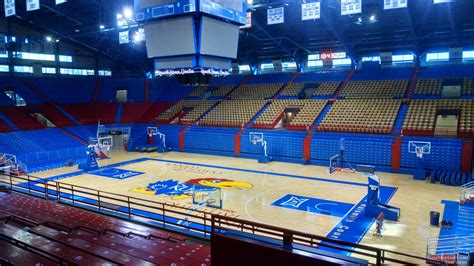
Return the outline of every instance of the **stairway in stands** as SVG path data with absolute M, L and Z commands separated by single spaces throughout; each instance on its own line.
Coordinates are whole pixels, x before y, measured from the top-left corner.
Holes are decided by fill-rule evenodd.
M 346 76 L 343 81 L 343 82 L 340 83 L 333 96 L 332 97 L 333 100 L 337 99 L 342 91 L 345 87 L 347 84 L 351 79 L 355 71 L 356 70 L 353 69 L 349 70 Z
M 9 119 L 1 113 L 0 114 L 0 120 L 14 131 L 18 131 L 19 130 L 17 126 Z
M 243 80 L 238 84 L 232 88 L 233 89 L 229 91 L 224 97 L 224 99 L 228 99 L 230 95 L 242 85 L 247 83 L 249 80 L 253 78 L 253 75 L 247 75 L 244 80 Z
M 413 71 L 412 75 L 406 89 L 404 97 L 406 99 L 410 99 L 413 95 L 414 92 L 416 88 L 417 81 L 420 68 L 419 67 L 415 67 Z
M 283 85 L 275 94 L 273 97 L 273 99 L 278 99 L 280 95 L 287 87 L 290 84 L 299 77 L 301 73 L 300 72 L 296 72 L 290 79 L 290 80 Z
M 31 83 L 29 81 L 22 79 L 20 79 L 30 90 L 39 96 L 43 98 L 46 102 L 46 103 L 50 105 L 58 111 L 63 114 L 69 119 L 76 124 L 78 125 L 82 124 L 79 121 L 70 114 L 67 112 L 54 102 Z
M 94 91 L 93 100 L 94 103 L 96 103 L 100 94 L 100 90 L 101 91 L 103 86 L 104 80 L 103 78 L 99 78 L 97 81 L 96 87 Z
M 408 111 L 408 103 L 402 103 L 401 105 L 394 124 L 392 130 L 391 134 L 394 135 L 399 135 L 402 133 L 402 129 L 405 118 Z
M 260 115 L 264 113 L 269 107 L 272 103 L 270 101 L 266 103 L 259 112 L 257 112 L 253 118 L 243 127 L 245 128 L 251 128 Z
M 123 105 L 120 101 L 117 106 L 117 111 L 116 111 L 114 120 L 116 124 L 119 124 L 121 121 L 123 110 Z
M 313 132 L 317 131 L 317 128 L 320 124 L 326 115 L 330 110 L 332 106 L 332 103 L 327 103 L 326 105 L 318 116 L 314 123 L 313 124 L 310 129 L 311 132 Z

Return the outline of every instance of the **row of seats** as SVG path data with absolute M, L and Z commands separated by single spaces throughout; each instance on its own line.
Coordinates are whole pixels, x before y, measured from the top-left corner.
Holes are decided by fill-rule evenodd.
M 436 123 L 437 116 L 439 112 L 444 110 L 460 114 L 459 115 L 459 124 L 458 128 L 461 133 L 474 133 L 474 102 L 467 100 L 412 100 L 410 103 L 407 115 L 403 127 L 404 130 L 415 131 L 433 131 Z
M 187 112 L 186 113 L 183 117 L 181 117 L 180 121 L 190 123 L 194 122 L 197 120 L 204 114 L 213 106 L 217 103 L 217 101 L 205 100 L 207 101 L 202 101 L 199 105 L 195 106 L 191 111 Z
M 64 114 L 58 110 L 53 106 L 49 104 L 48 104 L 41 106 L 41 111 L 43 115 L 57 127 L 62 127 L 73 126 L 75 125 L 74 121 L 72 121 Z
M 337 89 L 340 83 L 340 82 L 335 81 L 337 82 L 322 82 L 320 83 L 318 88 L 313 94 L 313 96 L 324 96 L 333 95 Z
M 416 84 L 415 93 L 417 95 L 440 95 L 441 93 L 443 80 L 441 79 L 419 79 Z
M 237 85 L 219 85 L 216 90 L 212 92 L 211 96 L 218 97 L 223 97 L 230 93 L 231 90 Z
M 42 125 L 31 115 L 29 110 L 25 107 L 3 107 L 1 108 L 0 109 L 0 113 L 1 113 L 5 116 L 12 122 L 21 130 L 32 130 L 41 129 L 45 127 Z
M 201 116 L 215 104 L 217 103 L 217 101 L 205 100 L 182 100 L 173 105 L 160 115 L 157 117 L 157 121 L 161 123 L 163 122 L 166 123 L 171 122 L 174 118 L 179 117 L 180 121 L 187 122 L 193 122 Z
M 290 125 L 302 127 L 311 126 L 316 118 L 325 106 L 326 101 L 318 100 L 310 100 L 276 100 L 272 102 L 270 106 L 266 109 L 264 113 L 259 116 L 255 123 L 257 127 L 261 125 L 274 125 L 277 119 L 280 118 L 283 113 L 287 109 L 297 110 L 294 118 L 291 120 Z
M 187 243 L 187 238 L 148 227 L 83 210 L 58 204 L 54 202 L 21 195 L 0 193 L 0 245 L 11 249 L 14 243 L 22 257 L 0 251 L 0 258 L 17 265 L 163 265 L 210 265 L 210 247 L 199 244 Z
M 299 92 L 302 90 L 305 85 L 304 83 L 289 83 L 281 93 L 280 95 L 283 96 L 298 96 Z
M 192 92 L 188 94 L 188 97 L 199 97 L 208 90 L 209 87 L 207 86 L 198 86 L 197 88 L 192 91 Z
M 160 114 L 172 105 L 169 103 L 122 103 L 122 107 L 123 109 L 121 118 L 120 123 L 148 123 L 154 119 Z
M 474 78 L 467 78 L 465 79 L 464 80 L 463 89 L 462 91 L 463 95 L 474 95 Z
M 200 125 L 220 126 L 235 127 L 241 127 L 248 123 L 265 105 L 268 102 L 265 100 L 226 100 L 221 103 L 204 117 L 200 123 Z
M 268 99 L 273 97 L 283 85 L 282 83 L 276 83 L 272 84 L 244 84 L 240 86 L 228 96 L 232 99 Z
M 344 89 L 342 90 L 341 95 L 344 98 L 402 98 L 406 90 L 408 84 L 408 80 L 374 80 L 372 81 L 352 81 L 348 82 Z
M 88 104 L 79 104 L 61 105 L 60 107 L 70 114 L 75 118 L 82 124 L 97 124 L 99 120 L 103 124 L 113 124 L 115 121 L 115 115 L 118 107 L 118 103 L 92 103 Z
M 350 132 L 368 133 L 389 134 L 395 122 L 401 104 L 401 100 L 377 99 L 370 99 L 358 100 L 341 100 L 334 102 L 331 108 L 318 127 L 318 130 L 323 131 Z
M 0 121 L 0 132 L 9 132 L 13 130 L 6 124 L 1 120 Z

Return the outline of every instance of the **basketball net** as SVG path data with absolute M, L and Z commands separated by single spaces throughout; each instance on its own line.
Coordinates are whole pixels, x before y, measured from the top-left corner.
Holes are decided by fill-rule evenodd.
M 418 148 L 417 146 L 416 150 L 416 154 L 417 158 L 418 158 L 422 159 L 423 157 L 423 148 Z

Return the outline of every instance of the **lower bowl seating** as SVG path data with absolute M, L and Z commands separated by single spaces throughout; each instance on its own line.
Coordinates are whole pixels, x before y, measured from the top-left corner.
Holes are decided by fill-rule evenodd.
M 390 133 L 400 108 L 401 100 L 365 99 L 363 100 L 337 100 L 332 106 L 329 112 L 319 125 L 318 130 L 323 131 L 349 132 L 360 133 L 365 133 L 388 134 Z

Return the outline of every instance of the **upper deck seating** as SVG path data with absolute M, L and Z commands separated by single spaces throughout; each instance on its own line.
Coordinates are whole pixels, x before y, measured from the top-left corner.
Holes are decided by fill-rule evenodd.
M 370 81 L 350 81 L 341 92 L 341 96 L 344 98 L 388 98 L 392 99 L 397 98 L 403 98 L 406 89 L 408 84 L 408 80 L 374 80 Z
M 204 117 L 199 124 L 202 125 L 216 126 L 235 127 L 241 127 L 245 125 L 264 107 L 267 102 L 266 100 L 226 100 L 221 103 Z
M 240 86 L 228 96 L 232 99 L 269 99 L 273 97 L 283 85 L 282 83 L 277 83 L 273 84 L 244 84 Z

